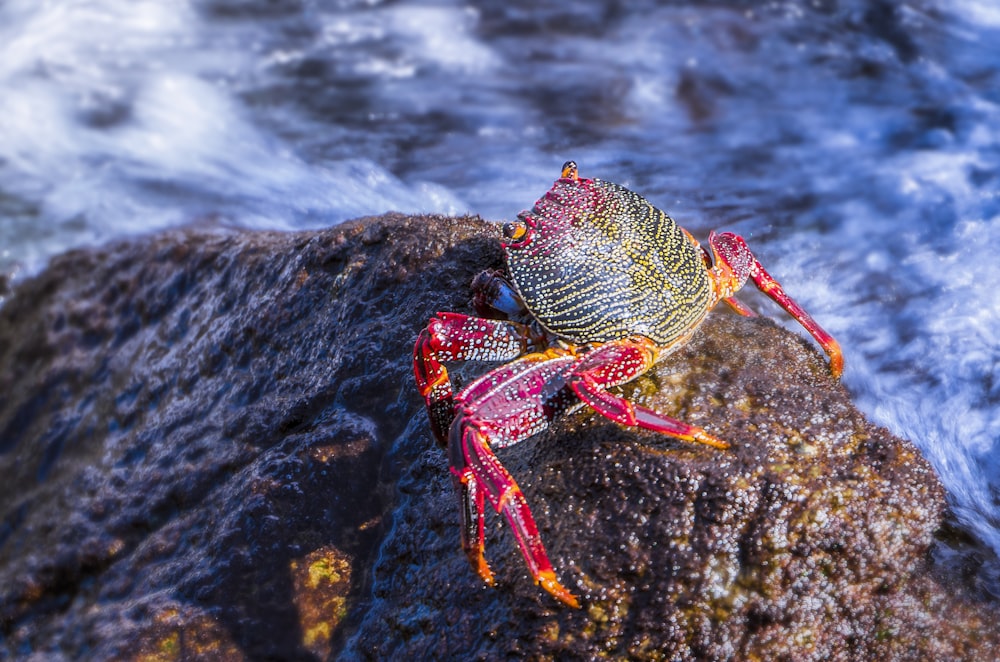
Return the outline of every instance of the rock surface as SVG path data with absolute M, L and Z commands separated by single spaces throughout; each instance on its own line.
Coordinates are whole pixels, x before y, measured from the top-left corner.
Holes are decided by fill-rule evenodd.
M 863 420 L 810 341 L 768 322 L 715 311 L 690 343 L 624 391 L 635 400 L 704 427 L 734 445 L 725 453 L 619 427 L 582 412 L 558 422 L 551 430 L 499 454 L 524 489 L 561 580 L 584 600 L 581 611 L 563 608 L 531 583 L 507 531 L 492 518 L 486 540 L 498 587 L 484 588 L 458 549 L 458 513 L 444 454 L 433 443 L 409 367 L 412 342 L 429 315 L 438 310 L 469 311 L 467 283 L 480 270 L 501 265 L 496 226 L 475 219 L 387 215 L 323 231 L 286 234 L 197 229 L 61 256 L 41 276 L 16 286 L 0 311 L 0 473 L 0 657 L 290 659 L 568 658 L 711 659 L 993 659 L 1000 648 L 997 606 L 974 596 L 929 557 L 946 507 L 940 483 L 912 445 Z M 470 365 L 452 373 L 467 379 L 484 369 Z

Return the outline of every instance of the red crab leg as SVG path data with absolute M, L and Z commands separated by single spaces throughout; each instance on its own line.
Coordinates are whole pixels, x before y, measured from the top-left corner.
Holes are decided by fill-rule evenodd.
M 471 463 L 462 470 L 451 469 L 463 503 L 463 547 L 473 567 L 488 584 L 493 585 L 493 575 L 484 557 L 484 496 L 488 498 L 493 506 L 508 522 L 534 581 L 561 602 L 575 608 L 580 606 L 576 597 L 560 583 L 549 560 L 526 499 L 516 482 L 490 450 L 486 434 L 475 425 L 452 428 L 461 433 L 460 444 Z
M 743 316 L 750 317 L 757 317 L 756 313 L 742 302 L 733 297 L 727 297 L 723 299 L 734 311 Z
M 698 442 L 721 449 L 729 448 L 729 444 L 699 428 L 647 408 L 636 405 L 626 399 L 609 393 L 607 388 L 628 382 L 649 370 L 655 362 L 658 350 L 655 344 L 647 338 L 637 336 L 604 344 L 591 352 L 573 369 L 569 384 L 577 396 L 601 415 L 620 424 L 652 430 L 686 441 Z
M 824 349 L 830 358 L 830 368 L 833 375 L 838 378 L 843 372 L 843 355 L 838 343 L 807 313 L 790 297 L 786 294 L 782 287 L 764 268 L 753 254 L 742 237 L 728 232 L 717 234 L 712 232 L 708 240 L 715 255 L 717 268 L 715 274 L 717 286 L 720 296 L 727 297 L 741 287 L 748 277 L 753 280 L 756 286 L 770 298 L 779 304 L 809 332 Z
M 493 575 L 484 557 L 484 504 L 487 499 L 509 524 L 527 566 L 535 581 L 558 600 L 572 607 L 579 607 L 579 601 L 558 581 L 523 493 L 514 479 L 498 460 L 490 447 L 512 445 L 537 433 L 557 414 L 565 410 L 575 399 L 558 378 L 578 359 L 570 355 L 554 352 L 528 355 L 520 360 L 500 367 L 471 384 L 459 394 L 459 418 L 450 430 L 449 455 L 454 482 L 460 494 L 462 518 L 462 544 L 472 566 L 488 585 L 493 583 Z
M 465 465 L 460 471 L 452 465 L 451 470 L 454 485 L 460 494 L 462 526 L 461 539 L 463 548 L 473 568 L 488 585 L 492 586 L 494 582 L 493 574 L 485 558 L 485 495 L 476 478 L 474 470 Z
M 692 234 L 685 229 L 680 228 L 686 237 L 703 257 L 705 268 L 711 272 L 713 267 L 713 260 L 711 254 L 696 240 Z M 751 317 L 755 317 L 756 313 L 743 303 L 733 297 L 727 296 L 722 298 L 734 311 L 743 316 Z M 743 286 L 741 281 L 740 286 Z M 739 287 L 734 288 L 739 290 Z
M 442 446 L 446 445 L 448 430 L 454 417 L 454 395 L 447 371 L 441 361 L 491 360 L 510 360 L 524 353 L 530 344 L 528 338 L 531 334 L 525 325 L 512 322 L 473 317 L 454 313 L 438 313 L 437 317 L 431 319 L 416 341 L 413 354 L 413 369 L 419 392 L 424 397 L 432 429 L 437 440 Z

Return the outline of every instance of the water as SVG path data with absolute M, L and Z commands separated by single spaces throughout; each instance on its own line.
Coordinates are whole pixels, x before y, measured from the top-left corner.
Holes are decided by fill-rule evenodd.
M 148 0 L 8 0 L 0 4 L 0 272 L 14 281 L 43 267 L 47 258 L 67 248 L 204 220 L 258 228 L 313 228 L 387 210 L 480 214 L 509 220 L 547 189 L 563 161 L 572 157 L 585 175 L 612 179 L 643 193 L 703 239 L 712 227 L 744 234 L 770 271 L 843 344 L 847 363 L 845 382 L 873 420 L 916 442 L 939 470 L 961 523 L 987 550 L 1000 551 L 1000 462 L 993 452 L 1000 439 L 1000 272 L 995 257 L 1000 218 L 1000 11 L 992 0 L 740 2 L 689 3 L 435 2 L 209 0 L 165 3 Z M 749 299 L 766 313 L 778 312 L 760 297 Z

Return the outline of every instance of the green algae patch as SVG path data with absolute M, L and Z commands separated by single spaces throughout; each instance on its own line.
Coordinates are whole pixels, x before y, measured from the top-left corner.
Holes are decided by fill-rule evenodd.
M 325 547 L 313 551 L 304 557 L 292 561 L 289 568 L 293 587 L 293 600 L 298 611 L 300 624 L 303 635 L 302 643 L 305 648 L 323 659 L 331 654 L 331 639 L 348 610 L 347 598 L 350 588 L 352 574 L 350 560 L 344 553 L 333 547 Z

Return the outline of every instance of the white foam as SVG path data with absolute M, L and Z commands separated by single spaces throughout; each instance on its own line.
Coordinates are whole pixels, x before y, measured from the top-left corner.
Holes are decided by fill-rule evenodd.
M 224 32 L 205 33 L 202 20 L 187 4 L 146 1 L 37 2 L 16 0 L 0 7 L 0 190 L 40 207 L 40 218 L 63 224 L 46 243 L 33 242 L 20 253 L 29 272 L 39 267 L 47 256 L 68 247 L 114 236 L 176 225 L 204 215 L 221 216 L 236 224 L 275 228 L 325 225 L 355 216 L 392 211 L 457 213 L 467 207 L 442 187 L 419 181 L 405 183 L 367 158 L 309 164 L 246 115 L 246 107 L 226 82 L 255 70 L 251 53 L 231 47 Z M 469 37 L 449 41 L 440 35 L 453 10 L 393 11 L 394 30 L 409 30 L 436 62 L 455 67 L 484 67 L 491 61 L 487 48 L 472 46 Z M 31 236 L 34 219 L 8 221 L 27 225 L 0 229 L 6 243 Z M 369 17 L 369 34 L 380 34 L 375 17 Z M 268 61 L 280 62 L 280 48 Z
M 971 23 L 986 26 L 1000 28 L 1000 6 L 993 0 L 953 0 L 949 2 L 940 3 L 941 10 L 950 11 L 962 16 Z

